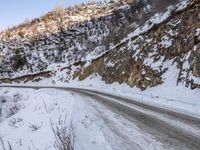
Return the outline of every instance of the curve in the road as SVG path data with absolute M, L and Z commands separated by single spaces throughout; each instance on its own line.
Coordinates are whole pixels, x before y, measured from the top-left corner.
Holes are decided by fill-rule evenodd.
M 59 87 L 53 87 L 31 86 L 14 86 L 0 86 L 1 87 L 24 88 L 31 88 L 36 89 L 47 88 L 71 91 L 87 96 L 110 107 L 114 111 L 117 113 L 123 113 L 129 120 L 133 120 L 133 122 L 142 128 L 147 132 L 153 135 L 158 140 L 168 145 L 173 149 L 177 149 L 200 150 L 200 118 L 196 116 L 173 110 L 144 103 L 130 99 L 119 96 L 114 95 L 93 90 L 77 88 Z

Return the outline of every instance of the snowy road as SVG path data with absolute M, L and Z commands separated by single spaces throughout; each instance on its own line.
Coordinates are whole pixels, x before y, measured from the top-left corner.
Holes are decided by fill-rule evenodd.
M 188 115 L 175 112 L 164 109 L 135 102 L 132 100 L 125 99 L 109 95 L 105 95 L 101 93 L 97 92 L 78 92 L 90 99 L 90 102 L 100 115 L 100 119 L 104 119 L 104 127 L 107 128 L 111 127 L 107 133 L 111 133 L 115 134 L 118 141 L 124 141 L 119 145 L 114 144 L 114 149 L 117 149 L 117 147 L 131 150 L 132 149 L 161 149 L 165 149 L 184 150 L 182 149 L 195 150 L 200 149 L 200 119 Z M 121 123 L 122 126 L 118 126 L 114 121 L 113 117 L 109 117 L 111 113 L 119 120 L 116 122 Z M 103 107 L 111 112 L 107 113 L 100 108 Z M 98 103 L 101 103 L 102 106 Z
M 73 111 L 72 123 L 74 124 L 75 140 L 75 148 L 83 150 L 95 149 L 96 150 L 107 150 L 111 149 L 116 150 L 164 150 L 164 149 L 171 150 L 200 150 L 200 117 L 176 110 L 172 110 L 136 101 L 135 100 L 93 90 L 75 88 L 55 87 L 51 87 L 15 86 L 17 88 L 26 88 L 41 89 L 39 88 L 64 90 L 72 92 L 76 100 Z M 106 139 L 105 141 L 101 139 L 102 136 Z M 6 86 L 9 87 L 15 87 L 13 86 Z M 99 135 L 99 133 L 103 134 Z

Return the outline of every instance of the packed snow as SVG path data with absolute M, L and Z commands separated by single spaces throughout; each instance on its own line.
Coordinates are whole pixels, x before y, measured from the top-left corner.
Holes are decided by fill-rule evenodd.
M 42 89 L 44 90 L 23 89 L 1 88 L 0 91 L 1 108 L 0 125 L 0 138 L 1 140 L 0 149 L 3 149 L 4 146 L 6 150 L 10 147 L 14 150 L 40 149 L 43 150 L 47 149 L 49 150 L 53 150 L 57 149 L 56 145 L 57 141 L 53 129 L 57 130 L 58 129 L 63 130 L 63 126 L 67 127 L 66 132 L 70 132 L 71 116 L 74 100 L 72 93 L 64 91 L 52 90 Z

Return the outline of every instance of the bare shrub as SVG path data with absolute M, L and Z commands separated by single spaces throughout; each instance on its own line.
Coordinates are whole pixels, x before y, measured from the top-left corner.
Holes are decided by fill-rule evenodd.
M 10 109 L 9 107 L 9 112 L 7 116 L 8 118 L 14 115 L 19 111 L 19 106 L 18 108 L 17 104 L 13 105 Z
M 32 124 L 28 127 L 32 130 L 30 131 L 36 131 L 41 128 L 41 125 Z
M 51 125 L 53 133 L 54 133 L 55 139 L 54 147 L 58 150 L 74 150 L 74 139 L 72 126 L 72 124 L 69 128 L 66 123 L 66 118 L 63 122 L 63 120 L 61 120 L 61 116 L 56 126 L 54 125 L 52 121 L 51 120 Z
M 5 147 L 3 139 L 0 137 L 0 139 L 1 145 L 3 150 L 6 150 Z
M 1 136 L 0 138 L 0 143 L 2 147 L 2 150 L 6 150 L 4 142 Z M 9 141 L 7 141 L 8 146 L 8 150 L 13 150 L 13 149 Z
M 16 71 L 20 68 L 22 68 L 26 63 L 27 62 L 25 57 L 20 54 L 21 53 L 16 53 L 12 58 L 11 56 L 10 62 L 11 60 L 13 70 Z
M 25 31 L 21 30 L 20 31 L 19 30 L 17 34 L 22 38 L 24 38 L 25 34 Z
M 16 93 L 12 96 L 0 95 L 0 122 L 7 118 L 8 118 L 14 115 L 23 107 L 22 103 L 19 102 L 22 100 L 22 95 L 18 94 L 20 93 Z

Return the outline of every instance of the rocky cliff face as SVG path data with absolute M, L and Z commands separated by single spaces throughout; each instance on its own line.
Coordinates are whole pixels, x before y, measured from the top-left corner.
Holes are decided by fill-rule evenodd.
M 190 86 L 192 89 L 200 87 L 199 78 L 200 77 L 199 70 L 199 57 L 200 53 L 199 42 L 199 34 L 200 22 L 199 18 L 200 10 L 200 6 L 198 1 L 193 1 L 190 6 L 180 11 L 174 11 L 171 16 L 161 23 L 152 27 L 151 29 L 146 32 L 134 37 L 129 39 L 117 46 L 113 49 L 107 53 L 100 57 L 92 61 L 90 65 L 85 67 L 83 66 L 79 67 L 75 72 L 75 76 L 82 80 L 94 73 L 99 74 L 106 83 L 111 83 L 115 82 L 124 83 L 124 82 L 131 86 L 135 86 L 145 90 L 148 87 L 152 87 L 156 86 L 165 82 L 165 78 L 162 76 L 168 71 L 170 67 L 175 66 L 178 71 L 179 69 L 179 74 L 177 77 L 177 86 L 179 83 L 183 83 L 187 86 Z
M 5 33 L 1 35 L 0 49 L 5 53 L 1 60 L 1 74 L 5 77 L 12 77 L 21 74 L 34 73 L 42 71 L 52 71 L 54 75 L 62 73 L 63 75 L 57 77 L 64 81 L 68 81 L 77 78 L 82 81 L 91 75 L 96 74 L 100 75 L 106 83 L 114 83 L 112 82 L 126 83 L 132 87 L 135 86 L 143 90 L 149 87 L 153 87 L 166 82 L 167 75 L 170 75 L 171 70 L 178 71 L 176 78 L 176 84 L 182 83 L 191 88 L 200 88 L 200 2 L 197 0 L 186 0 L 178 1 L 167 0 L 164 2 L 160 0 L 148 0 L 144 1 L 121 1 L 98 4 L 94 4 L 77 7 L 85 12 L 91 12 L 94 8 L 95 12 L 99 9 L 103 9 L 102 13 L 97 13 L 88 20 L 81 21 L 70 26 L 65 25 L 62 30 L 56 29 L 53 33 L 39 32 L 37 37 L 30 35 L 23 37 L 14 37 L 5 39 Z M 54 65 L 59 63 L 54 70 L 51 70 L 49 66 Z M 64 11 L 69 13 L 68 9 Z

